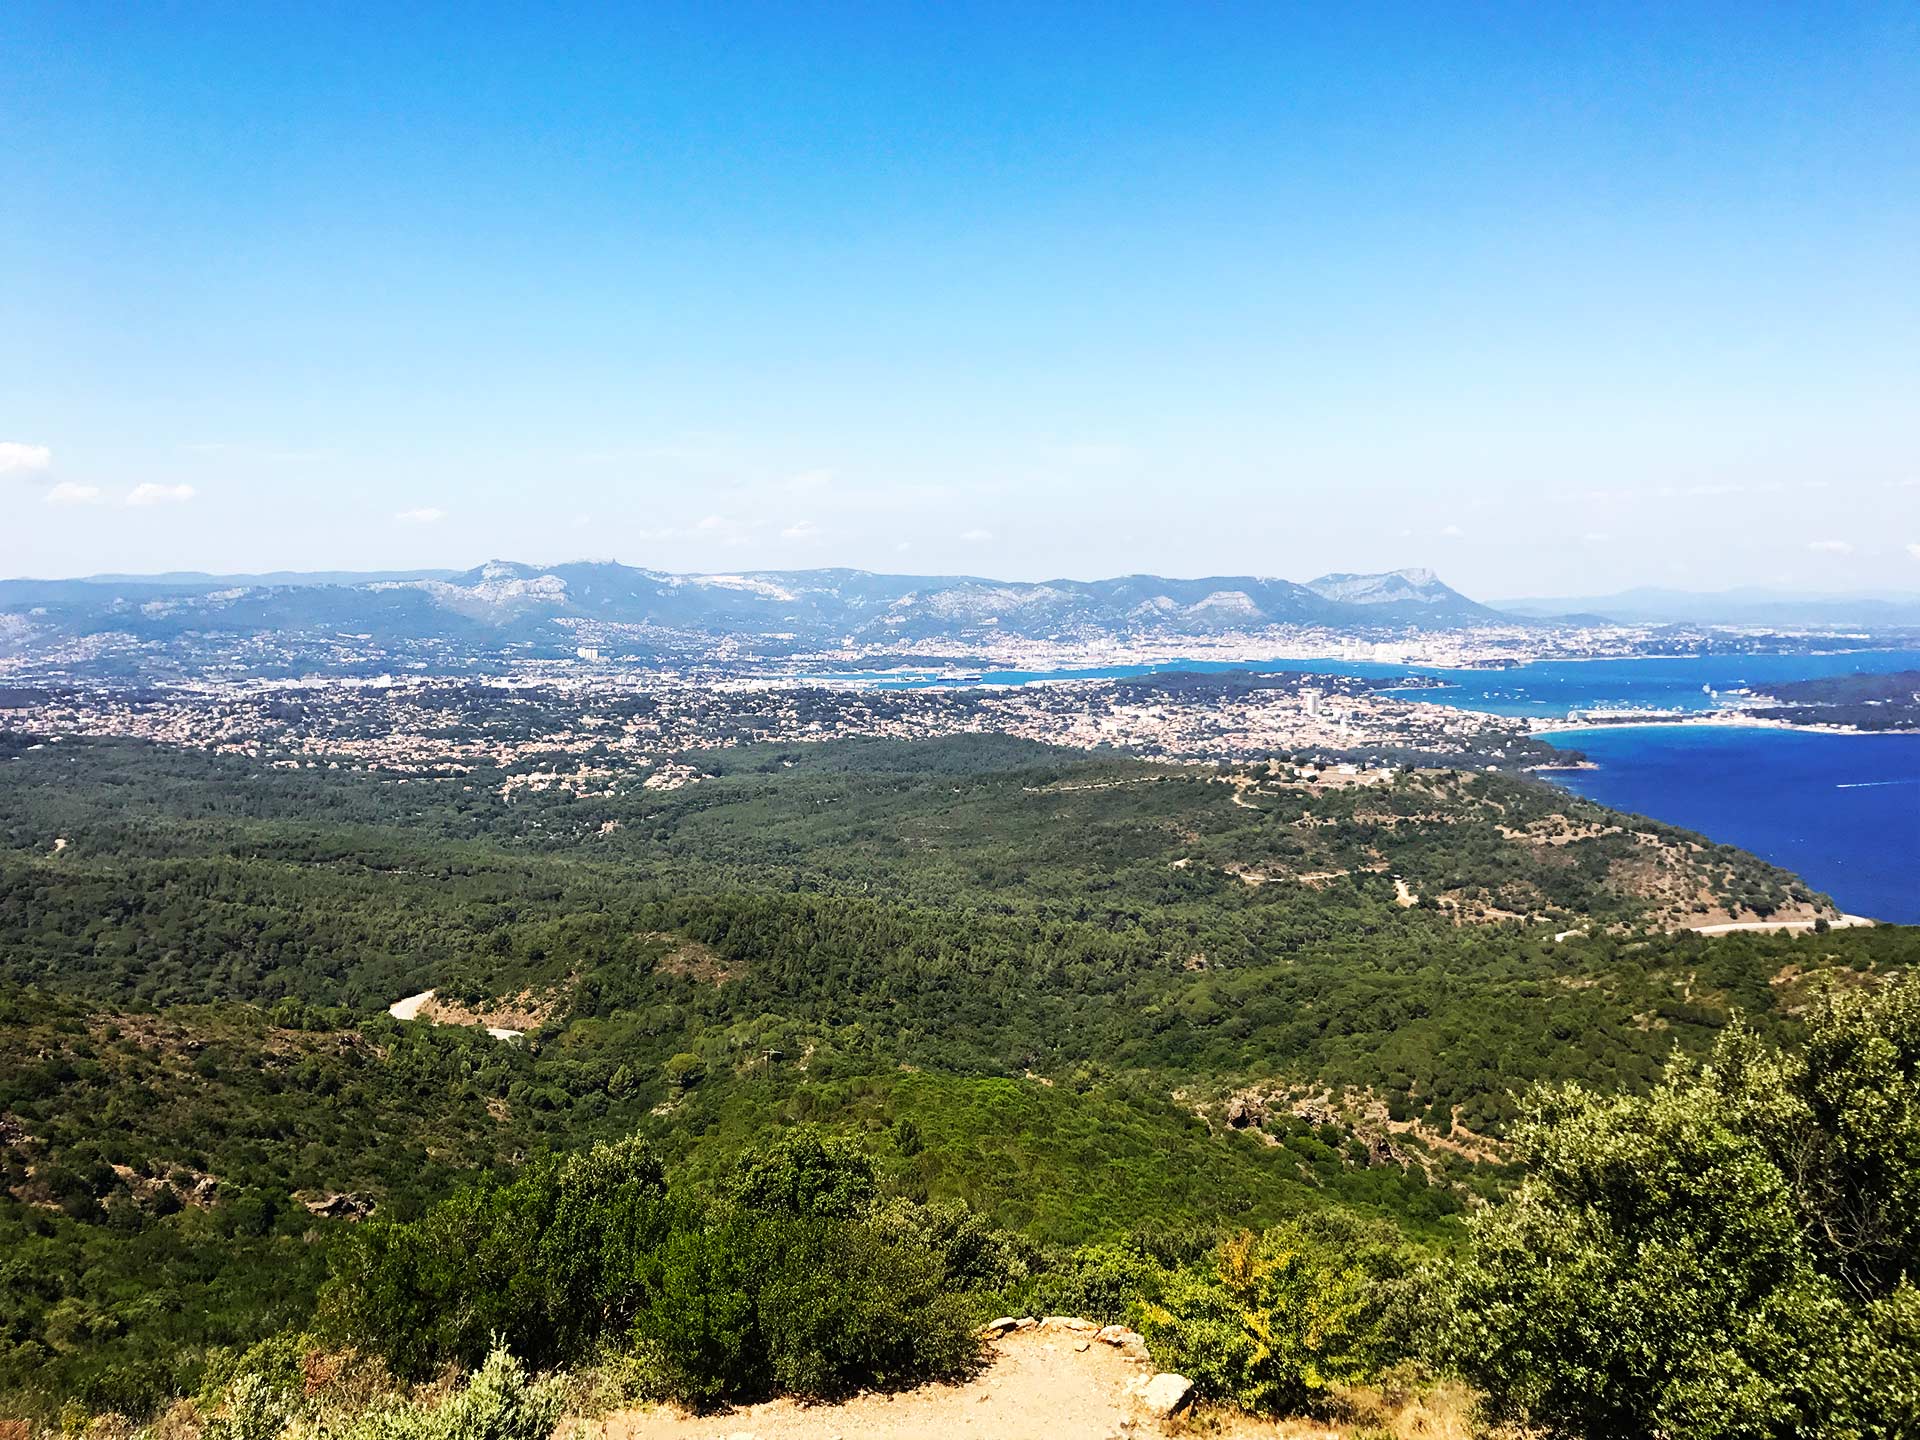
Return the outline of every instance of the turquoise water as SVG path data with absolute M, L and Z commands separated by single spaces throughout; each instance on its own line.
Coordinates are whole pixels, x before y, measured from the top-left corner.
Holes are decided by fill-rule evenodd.
M 1553 773 L 1553 778 L 1602 804 L 1667 821 L 1744 848 L 1796 872 L 1833 895 L 1843 910 L 1902 923 L 1920 923 L 1920 734 L 1854 736 L 1727 726 L 1633 726 L 1564 732 L 1565 742 L 1584 751 L 1599 769 Z
M 970 679 L 943 678 L 934 672 L 853 672 L 810 678 L 866 682 L 883 689 L 962 688 L 977 685 L 1014 685 L 1060 680 L 1121 679 L 1174 671 L 1267 673 L 1286 670 L 1375 678 L 1408 677 L 1431 680 L 1434 686 L 1398 692 L 1407 697 L 1490 713 L 1563 718 L 1573 709 L 1636 707 L 1708 711 L 1736 698 L 1733 691 L 1787 681 L 1866 671 L 1879 672 L 1920 669 L 1920 650 L 1880 650 L 1826 655 L 1707 656 L 1651 659 L 1539 662 L 1503 670 L 1453 669 L 1319 658 L 1233 662 L 1177 660 L 1163 663 L 1049 670 L 987 670 Z

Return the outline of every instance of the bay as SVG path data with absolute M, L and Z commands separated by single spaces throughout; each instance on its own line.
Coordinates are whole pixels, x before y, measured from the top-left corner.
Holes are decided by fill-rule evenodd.
M 882 689 L 954 689 L 1084 680 L 1123 679 L 1177 672 L 1266 674 L 1286 671 L 1371 678 L 1399 678 L 1432 682 L 1394 692 L 1401 697 L 1489 713 L 1559 719 L 1578 709 L 1649 708 L 1706 712 L 1736 701 L 1741 690 L 1761 691 L 1770 684 L 1855 673 L 1920 669 L 1920 651 L 1903 649 L 1780 655 L 1726 655 L 1594 660 L 1539 661 L 1503 669 L 1436 667 L 1322 657 L 1278 657 L 1254 661 L 1171 660 L 1165 662 L 1036 670 L 992 669 L 958 676 L 935 671 L 842 672 L 801 678 L 832 683 L 855 683 Z
M 1844 910 L 1888 921 L 1920 924 L 1920 734 L 1859 736 L 1698 724 L 1683 726 L 1613 726 L 1559 732 L 1548 738 L 1586 753 L 1597 769 L 1550 772 L 1559 783 L 1609 806 L 1650 816 L 1744 848 L 1797 873 L 1832 895 Z M 1281 671 L 1430 681 L 1396 695 L 1486 713 L 1554 719 L 1594 709 L 1655 709 L 1707 714 L 1773 684 L 1842 674 L 1920 669 L 1920 651 L 1883 649 L 1820 654 L 1731 655 L 1539 662 L 1498 670 L 1417 666 L 1324 658 L 1276 658 L 1251 662 L 1187 661 L 1046 670 L 994 670 L 962 677 L 934 672 L 871 672 L 822 677 L 889 688 L 956 688 L 1134 677 L 1176 671 L 1271 673 Z
M 1563 732 L 1553 738 L 1584 752 L 1597 769 L 1549 772 L 1552 780 L 1605 805 L 1672 823 L 1757 854 L 1830 893 L 1844 911 L 1902 923 L 1920 923 L 1920 734 L 1847 735 L 1741 726 L 1697 725 L 1618 726 Z

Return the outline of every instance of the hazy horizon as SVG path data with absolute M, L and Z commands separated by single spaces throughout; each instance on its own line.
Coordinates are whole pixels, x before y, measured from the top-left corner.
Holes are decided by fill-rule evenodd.
M 1004 7 L 807 14 L 759 4 L 517 16 L 429 5 L 399 17 L 241 7 L 96 13 L 30 0 L 1 12 L 0 268 L 0 574 L 466 569 L 477 555 L 611 554 L 648 569 L 701 572 L 828 567 L 1014 578 L 1369 572 L 1424 565 L 1471 597 L 1598 595 L 1636 587 L 1911 592 L 1920 579 L 1920 11 L 1892 4 L 1594 14 L 1504 4 L 1458 15 L 1396 5 L 1358 14 L 1176 6 L 1083 12 Z
M 1775 599 L 1792 602 L 1894 600 L 1905 602 L 1920 600 L 1920 583 L 1906 589 L 1895 586 L 1800 588 L 1740 584 L 1710 590 L 1656 585 L 1624 586 L 1612 591 L 1583 591 L 1572 588 L 1528 594 L 1477 594 L 1453 584 L 1448 575 L 1428 565 L 1395 565 L 1378 572 L 1304 571 L 1295 574 L 1211 569 L 1189 572 L 1153 571 L 1014 575 L 985 571 L 935 571 L 884 565 L 807 565 L 745 566 L 706 570 L 678 570 L 669 566 L 640 565 L 617 557 L 578 555 L 563 559 L 534 559 L 502 552 L 468 564 L 397 566 L 364 569 L 336 566 L 218 570 L 189 569 L 2 575 L 0 582 L 74 583 L 128 581 L 257 580 L 278 577 L 322 577 L 343 583 L 381 579 L 464 575 L 494 563 L 512 563 L 546 571 L 569 565 L 620 564 L 667 574 L 722 575 L 733 573 L 804 572 L 841 569 L 870 574 L 946 579 L 965 578 L 1008 584 L 1089 583 L 1142 574 L 1184 581 L 1212 578 L 1253 578 L 1306 584 L 1345 572 L 1377 574 L 1425 572 L 1476 601 L 1492 605 L 1631 598 L 1638 594 L 1765 603 Z

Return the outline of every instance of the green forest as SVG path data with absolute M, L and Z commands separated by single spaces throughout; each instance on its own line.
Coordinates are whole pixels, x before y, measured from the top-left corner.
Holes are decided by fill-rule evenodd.
M 1178 767 L 984 737 L 696 751 L 694 784 L 593 796 L 503 788 L 486 770 L 451 779 L 298 767 L 121 742 L 8 737 L 0 754 L 0 1415 L 152 1417 L 183 1398 L 278 1414 L 303 1345 L 355 1346 L 397 1384 L 456 1365 L 522 1421 L 552 1400 L 530 1373 L 589 1367 L 700 1407 L 957 1375 L 978 1362 L 977 1324 L 1003 1311 L 1127 1320 L 1219 1401 L 1290 1414 L 1398 1365 L 1469 1378 L 1489 1414 L 1564 1435 L 1869 1434 L 1914 1378 L 1918 1000 L 1906 985 L 1920 935 L 1900 927 L 1706 938 L 1673 928 L 1703 914 L 1761 917 L 1825 904 L 1794 877 L 1742 853 L 1511 774 L 1420 769 L 1368 786 L 1280 766 Z M 1619 1345 L 1672 1349 L 1672 1374 L 1590 1348 L 1603 1300 Z M 1742 1340 L 1702 1350 L 1687 1337 L 1705 1315 Z M 1640 1323 L 1625 1312 L 1635 1285 L 1667 1298 Z M 431 989 L 427 1018 L 393 1019 L 390 1004 Z

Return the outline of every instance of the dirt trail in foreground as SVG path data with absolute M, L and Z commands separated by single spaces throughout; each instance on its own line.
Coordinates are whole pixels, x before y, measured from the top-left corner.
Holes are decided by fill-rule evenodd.
M 1146 1417 L 1127 1390 L 1128 1382 L 1153 1373 L 1151 1365 L 1129 1360 L 1109 1346 L 1056 1330 L 1027 1330 L 993 1341 L 994 1358 L 988 1368 L 966 1384 L 928 1387 L 894 1396 L 864 1395 L 839 1405 L 804 1406 L 782 1400 L 714 1416 L 689 1418 L 667 1409 L 617 1412 L 602 1422 L 597 1440 L 915 1440 L 968 1436 L 976 1440 L 1115 1440 L 1119 1437 L 1154 1437 L 1182 1427 L 1178 1418 L 1165 1427 Z M 1322 1425 L 1237 1421 L 1218 1428 L 1202 1426 L 1211 1440 L 1335 1440 L 1339 1433 Z

